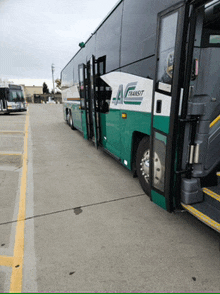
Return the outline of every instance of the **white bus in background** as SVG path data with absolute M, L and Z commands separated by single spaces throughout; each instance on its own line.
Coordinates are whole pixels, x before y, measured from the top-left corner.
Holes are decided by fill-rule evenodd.
M 25 111 L 27 110 L 26 105 L 26 100 L 25 102 L 23 87 L 19 85 L 12 84 L 5 82 L 1 83 L 0 84 L 0 113 L 6 113 L 8 114 L 12 112 L 20 112 Z

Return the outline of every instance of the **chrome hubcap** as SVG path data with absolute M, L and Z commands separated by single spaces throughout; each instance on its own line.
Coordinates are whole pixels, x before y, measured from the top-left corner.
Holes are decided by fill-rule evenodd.
M 144 153 L 140 163 L 140 170 L 146 182 L 149 184 L 150 164 L 150 150 L 146 150 Z M 155 151 L 154 156 L 154 180 L 153 178 L 154 184 L 158 184 L 161 181 L 162 177 L 162 167 L 160 159 L 157 153 Z
M 142 175 L 145 179 L 147 183 L 149 183 L 149 179 L 150 165 L 150 150 L 146 150 L 141 160 L 140 166 L 140 170 L 142 173 Z
M 162 178 L 162 165 L 159 157 L 157 153 L 155 151 L 154 156 L 154 184 L 155 186 L 159 184 L 157 183 L 160 183 Z

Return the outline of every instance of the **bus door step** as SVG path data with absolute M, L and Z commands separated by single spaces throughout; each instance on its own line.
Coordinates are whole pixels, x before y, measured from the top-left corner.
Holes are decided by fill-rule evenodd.
M 182 203 L 181 204 L 185 209 L 207 225 L 209 226 L 220 233 L 220 184 L 219 182 L 218 186 L 203 188 L 203 193 L 204 197 L 202 202 L 189 205 Z M 216 174 L 220 177 L 220 171 Z

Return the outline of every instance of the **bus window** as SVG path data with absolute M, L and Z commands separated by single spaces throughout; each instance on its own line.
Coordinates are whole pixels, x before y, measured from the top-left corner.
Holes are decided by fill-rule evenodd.
M 85 100 L 86 96 L 85 91 L 85 76 L 84 78 L 85 73 L 86 69 L 85 71 L 85 66 L 84 64 L 80 64 L 78 67 L 79 86 L 80 100 L 80 105 L 82 110 L 85 109 Z
M 220 44 L 220 35 L 210 35 L 209 39 L 209 43 L 212 44 Z
M 10 90 L 9 101 L 23 101 L 24 99 L 24 98 L 23 94 L 21 90 Z
M 83 68 L 82 66 L 79 70 L 79 79 L 80 83 L 83 83 L 84 79 L 83 78 Z
M 158 55 L 159 59 L 158 62 L 158 71 L 157 75 L 158 89 L 169 92 L 171 92 L 171 87 L 173 71 L 174 59 L 174 53 L 176 36 L 177 26 L 178 12 L 176 12 L 172 14 L 167 16 L 164 16 L 161 21 L 161 27 L 160 38 L 159 43 L 160 43 Z M 164 87 L 163 83 L 164 84 L 169 84 Z

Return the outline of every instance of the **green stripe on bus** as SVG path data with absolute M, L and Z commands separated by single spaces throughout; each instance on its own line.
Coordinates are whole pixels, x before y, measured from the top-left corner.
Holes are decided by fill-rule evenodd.
M 151 197 L 153 202 L 159 206 L 166 210 L 166 200 L 164 196 L 160 194 L 153 190 L 151 190 Z
M 170 121 L 170 117 L 168 116 L 154 116 L 153 123 L 153 127 L 163 132 L 168 134 L 169 132 Z
M 159 133 L 155 132 L 155 138 L 163 142 L 164 142 L 165 146 L 167 143 L 167 137 Z
M 139 105 L 142 103 L 140 102 L 132 102 L 124 101 L 124 104 Z

